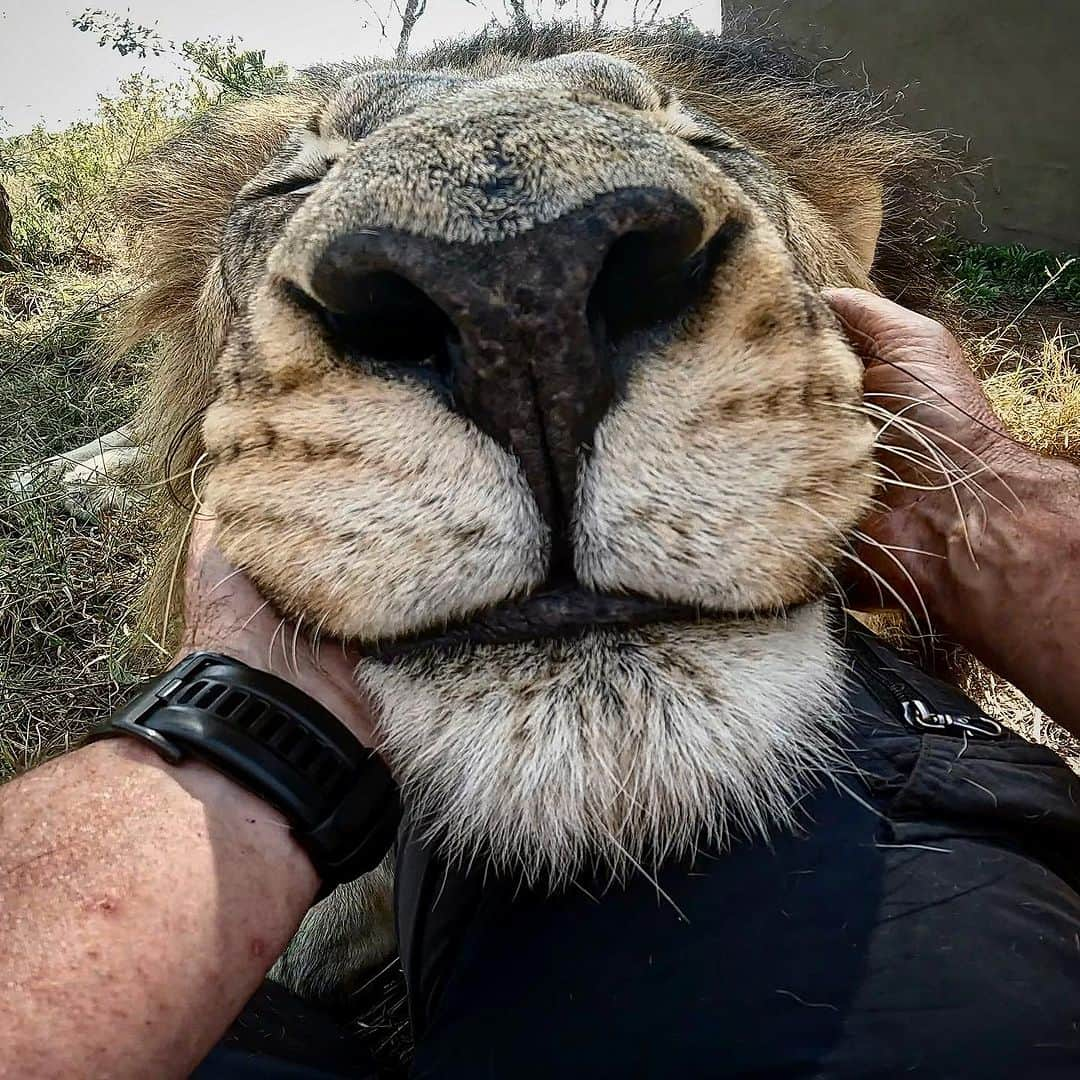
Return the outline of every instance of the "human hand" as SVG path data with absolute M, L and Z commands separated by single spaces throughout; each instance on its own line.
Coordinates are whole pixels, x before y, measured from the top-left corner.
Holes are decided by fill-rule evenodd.
M 994 415 L 956 340 L 939 324 L 871 294 L 845 288 L 825 294 L 867 366 L 864 381 L 866 406 L 880 423 L 879 458 L 885 481 L 878 508 L 856 533 L 857 553 L 867 572 L 851 583 L 852 606 L 885 606 L 897 600 L 932 633 L 945 633 L 1022 691 L 1059 722 L 1080 735 L 1080 667 L 1075 662 L 1076 642 L 1080 634 L 1080 470 L 1073 462 L 1044 458 L 1012 440 Z
M 374 720 L 370 704 L 355 684 L 353 673 L 360 658 L 356 651 L 335 640 L 322 640 L 315 644 L 296 623 L 282 618 L 260 594 L 248 575 L 227 562 L 214 542 L 212 519 L 196 518 L 189 543 L 184 590 L 184 628 L 180 655 L 196 651 L 219 652 L 284 679 L 318 701 L 351 730 L 365 746 L 375 745 Z
M 884 479 L 877 509 L 861 524 L 855 547 L 862 564 L 850 577 L 851 599 L 855 606 L 895 606 L 898 600 L 918 619 L 936 622 L 932 609 L 934 562 L 946 560 L 949 541 L 958 531 L 970 551 L 990 512 L 1015 510 L 1016 499 L 1004 477 L 1024 451 L 1013 442 L 992 410 L 956 339 L 940 324 L 878 296 L 855 289 L 828 290 L 824 296 L 842 322 L 852 344 L 865 363 L 864 402 L 879 426 L 878 461 Z

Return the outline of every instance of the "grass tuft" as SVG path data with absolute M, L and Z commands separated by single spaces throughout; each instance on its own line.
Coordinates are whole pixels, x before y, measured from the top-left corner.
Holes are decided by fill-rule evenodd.
M 1041 341 L 1024 345 L 1008 345 L 996 338 L 976 340 L 970 347 L 983 379 L 985 390 L 995 410 L 1011 433 L 1022 442 L 1043 454 L 1080 460 L 1080 335 L 1059 330 L 1045 332 Z

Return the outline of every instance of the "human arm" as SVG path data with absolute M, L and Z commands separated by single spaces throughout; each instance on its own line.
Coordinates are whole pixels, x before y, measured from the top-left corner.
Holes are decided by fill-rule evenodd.
M 129 739 L 112 739 L 85 747 L 18 778 L 0 791 L 0 1030 L 6 1034 L 0 1076 L 186 1076 L 228 1026 L 283 948 L 315 896 L 320 880 L 279 813 L 210 767 L 194 762 L 171 768 L 146 746 Z M 193 541 L 186 590 L 187 651 L 215 649 L 279 675 L 317 698 L 364 741 L 371 742 L 370 715 L 350 680 L 353 660 L 336 644 L 314 654 L 309 644 L 268 610 L 248 580 L 223 563 L 203 525 Z
M 868 406 L 885 425 L 878 454 L 887 480 L 878 510 L 860 527 L 868 539 L 858 546 L 858 554 L 919 617 L 926 608 L 933 629 L 960 644 L 1017 687 L 1058 722 L 1080 736 L 1080 664 L 1076 663 L 1080 628 L 1080 468 L 1071 462 L 1043 457 L 1011 440 L 991 409 L 956 340 L 941 325 L 879 297 L 856 290 L 834 290 L 826 295 L 866 363 L 864 389 Z M 860 591 L 864 598 L 873 593 L 866 579 Z

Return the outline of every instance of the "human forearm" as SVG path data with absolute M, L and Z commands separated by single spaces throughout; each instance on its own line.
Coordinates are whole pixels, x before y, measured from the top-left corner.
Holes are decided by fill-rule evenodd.
M 986 482 L 1000 493 L 1002 505 L 987 498 L 970 509 L 962 526 L 959 515 L 942 500 L 927 516 L 938 537 L 933 546 L 947 555 L 944 560 L 918 559 L 912 564 L 938 627 L 1015 685 L 1058 722 L 1080 736 L 1080 468 L 1068 462 L 1045 459 L 1033 454 L 1017 453 L 999 469 L 1000 480 Z
M 317 874 L 278 813 L 225 777 L 197 763 L 168 767 L 152 751 L 129 740 L 112 740 L 83 749 L 8 784 L 0 793 L 0 1028 L 6 1034 L 0 1074 L 15 1076 L 186 1076 L 224 1031 L 288 940 L 317 891 Z

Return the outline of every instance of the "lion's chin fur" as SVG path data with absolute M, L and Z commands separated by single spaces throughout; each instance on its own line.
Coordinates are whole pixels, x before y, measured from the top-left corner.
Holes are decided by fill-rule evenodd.
M 426 833 L 451 858 L 482 861 L 525 879 L 558 887 L 584 866 L 599 864 L 615 874 L 654 867 L 665 858 L 706 842 L 723 845 L 740 836 L 793 827 L 797 801 L 818 775 L 840 764 L 842 674 L 822 604 L 812 604 L 781 617 L 656 626 L 622 634 L 600 633 L 572 640 L 482 647 L 452 656 L 415 656 L 392 663 L 365 661 L 356 673 L 379 707 L 383 746 L 404 784 L 412 811 Z

